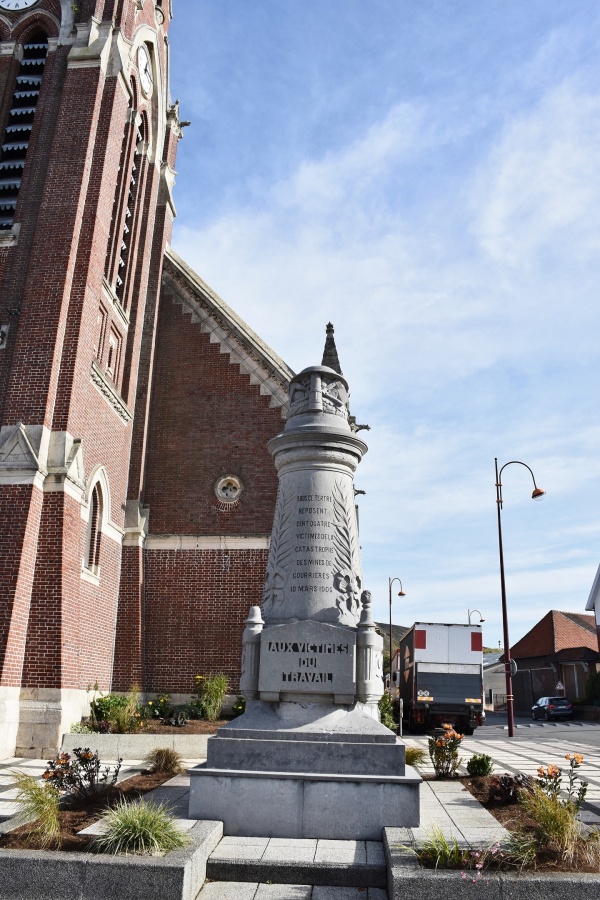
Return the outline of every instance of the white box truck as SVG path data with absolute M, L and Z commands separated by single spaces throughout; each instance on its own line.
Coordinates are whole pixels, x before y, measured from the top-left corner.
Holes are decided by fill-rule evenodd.
M 426 731 L 447 723 L 452 724 L 457 731 L 469 735 L 485 720 L 483 701 L 483 645 L 481 625 L 444 624 L 416 622 L 404 636 L 394 657 L 391 676 L 390 691 L 395 707 L 399 707 L 399 699 L 403 701 L 403 725 L 406 730 Z

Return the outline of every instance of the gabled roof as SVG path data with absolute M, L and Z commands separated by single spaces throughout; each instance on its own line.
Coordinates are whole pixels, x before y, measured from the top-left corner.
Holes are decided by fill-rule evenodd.
M 238 365 L 241 373 L 249 376 L 250 382 L 259 385 L 261 394 L 271 396 L 271 407 L 281 407 L 283 417 L 287 410 L 289 383 L 295 373 L 170 247 L 165 252 L 163 271 L 163 291 L 173 302 L 181 305 L 184 312 L 191 313 L 193 323 L 197 323 L 203 331 L 209 333 L 211 342 L 220 344 L 220 351 L 229 355 L 231 364 Z
M 594 616 L 581 613 L 564 612 L 551 610 L 519 641 L 511 649 L 511 656 L 517 659 L 543 656 L 565 660 L 582 658 L 582 654 L 589 659 L 590 651 L 593 658 L 598 656 L 598 643 Z

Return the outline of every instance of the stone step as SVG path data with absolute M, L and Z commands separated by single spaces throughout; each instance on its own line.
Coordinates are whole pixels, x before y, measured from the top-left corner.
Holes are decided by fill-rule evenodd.
M 198 900 L 387 900 L 388 896 L 384 889 L 376 888 L 333 886 L 315 886 L 291 884 L 264 884 L 243 882 L 207 882 L 198 896 Z
M 207 861 L 207 878 L 219 882 L 238 882 L 260 884 L 272 883 L 281 885 L 346 887 L 355 889 L 374 888 L 385 889 L 387 881 L 386 865 L 382 842 L 366 841 L 241 837 L 224 837 Z M 365 898 L 366 894 L 364 890 L 359 895 Z

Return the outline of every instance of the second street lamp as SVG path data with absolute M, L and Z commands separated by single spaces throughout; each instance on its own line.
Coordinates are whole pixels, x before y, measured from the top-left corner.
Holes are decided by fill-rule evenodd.
M 398 596 L 405 596 L 405 593 L 402 588 L 402 583 L 400 579 L 396 577 L 396 578 L 388 578 L 389 600 L 389 652 L 390 656 L 389 667 L 389 677 L 390 691 L 391 693 L 392 677 L 392 602 L 392 585 L 396 580 L 400 586 L 400 591 L 398 592 Z
M 503 505 L 501 475 L 506 467 L 513 464 L 518 464 L 527 468 L 531 475 L 534 487 L 531 499 L 540 500 L 546 492 L 537 487 L 532 470 L 527 464 L 519 461 L 512 461 L 505 463 L 499 471 L 497 457 L 495 461 L 496 483 L 496 493 L 498 529 L 501 588 L 504 646 L 504 658 L 508 728 L 508 737 L 514 737 L 514 701 L 512 681 L 512 673 L 509 637 L 503 550 L 501 522 L 501 510 Z

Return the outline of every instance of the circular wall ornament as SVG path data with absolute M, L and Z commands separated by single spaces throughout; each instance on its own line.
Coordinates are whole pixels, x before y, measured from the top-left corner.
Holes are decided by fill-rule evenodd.
M 220 509 L 230 509 L 238 503 L 243 489 L 243 485 L 241 480 L 238 476 L 232 475 L 226 475 L 219 478 L 215 484 L 214 490 L 220 504 Z
M 5 11 L 16 12 L 27 10 L 34 6 L 39 0 L 0 0 L 0 9 Z

